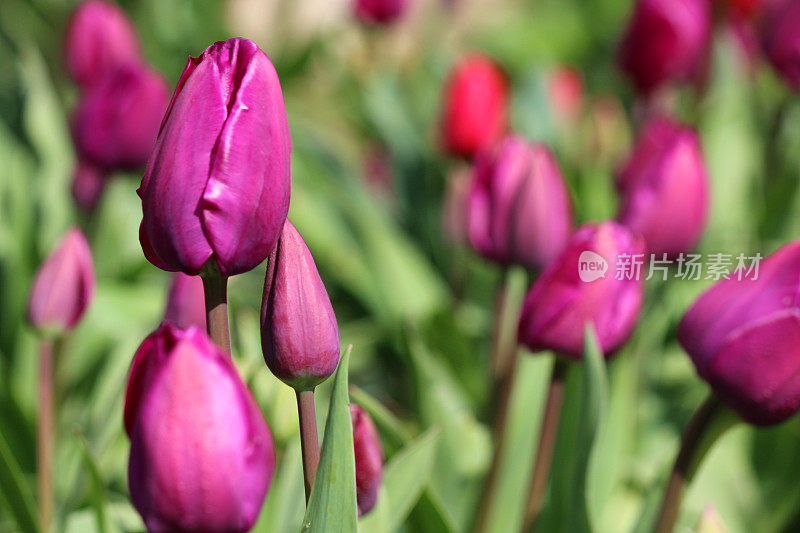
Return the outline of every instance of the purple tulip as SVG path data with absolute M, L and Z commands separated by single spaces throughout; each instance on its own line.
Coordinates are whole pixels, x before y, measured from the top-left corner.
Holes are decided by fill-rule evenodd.
M 124 12 L 115 4 L 102 0 L 88 0 L 80 3 L 71 16 L 66 28 L 64 47 L 66 68 L 73 80 L 84 88 L 89 86 L 109 71 L 125 65 L 141 63 L 140 46 L 136 31 Z
M 582 358 L 585 324 L 591 323 L 597 335 L 601 350 L 608 355 L 620 348 L 631 334 L 637 321 L 643 298 L 644 277 L 636 275 L 635 269 L 627 268 L 626 264 L 635 265 L 635 257 L 643 258 L 644 250 L 643 240 L 633 235 L 630 231 L 614 222 L 605 222 L 600 224 L 587 224 L 577 230 L 559 256 L 553 260 L 530 289 L 524 302 L 519 327 L 519 340 L 533 351 L 552 350 L 574 358 Z
M 704 74 L 709 49 L 711 30 L 711 3 L 707 0 L 638 0 L 635 7 L 622 42 L 620 52 L 620 64 L 642 94 L 648 95 L 667 82 L 696 80 Z
M 779 250 L 758 265 L 758 270 L 740 270 L 711 287 L 691 306 L 679 325 L 678 339 L 691 358 L 700 376 L 710 384 L 716 395 L 748 422 L 759 425 L 775 424 L 794 414 L 800 407 L 800 319 L 800 241 L 795 241 Z
M 253 397 L 238 375 L 229 357 L 215 346 L 203 331 L 193 326 L 185 331 L 167 322 L 144 341 L 135 355 L 130 372 L 125 401 L 125 427 L 131 441 L 128 477 L 131 500 L 150 532 L 178 531 L 247 532 L 255 523 L 271 481 L 274 465 L 273 442 L 268 428 Z
M 290 193 L 290 160 L 291 142 L 280 84 L 274 68 L 266 55 L 250 40 L 231 39 L 211 46 L 198 58 L 190 58 L 176 89 L 162 125 L 139 190 L 143 206 L 143 218 L 140 235 L 145 256 L 155 265 L 166 270 L 197 274 L 212 257 L 223 276 L 229 276 L 250 270 L 263 261 L 275 246 L 288 210 Z
M 266 363 L 274 375 L 297 390 L 311 390 L 333 373 L 339 361 L 340 345 L 337 321 L 325 288 L 320 278 L 312 256 L 300 235 L 287 219 L 277 245 L 270 256 L 266 275 L 261 312 L 261 327 L 262 349 Z
M 79 160 L 73 176 L 71 191 L 76 204 L 81 210 L 88 213 L 94 211 L 98 204 L 106 185 L 107 177 L 106 171 L 89 162 L 85 161 Z
M 655 117 L 645 125 L 629 159 L 619 176 L 617 184 L 621 194 L 618 221 L 644 237 L 649 252 L 661 257 L 665 252 L 670 258 L 692 249 L 699 239 L 705 227 L 708 210 L 708 178 L 698 135 L 693 131 L 663 117 Z
M 570 236 L 572 221 L 572 212 L 570 196 L 554 157 L 543 144 L 530 145 L 520 138 L 511 136 L 505 139 L 496 150 L 482 154 L 476 161 L 473 175 L 468 207 L 468 230 L 470 242 L 479 254 L 504 264 L 517 263 L 533 270 L 544 268 L 562 249 Z
M 765 3 L 764 18 L 761 25 L 763 47 L 766 55 L 771 64 L 792 90 L 800 90 L 800 0 L 777 0 Z
M 202 278 L 198 276 L 190 276 L 179 272 L 173 274 L 168 296 L 164 319 L 183 329 L 193 325 L 204 331 L 206 330 L 206 321 L 205 298 Z
M 394 22 L 402 17 L 406 10 L 410 0 L 354 0 L 353 6 L 356 17 L 362 22 L 368 24 L 388 24 Z
M 161 75 L 145 66 L 138 64 L 130 64 L 107 72 L 82 93 L 71 123 L 72 133 L 80 159 L 107 171 L 141 168 L 146 164 L 154 145 L 163 113 L 169 101 L 168 85 Z
M 28 317 L 32 325 L 38 329 L 60 332 L 74 328 L 81 318 L 94 297 L 96 285 L 95 273 L 90 248 L 83 234 L 76 228 L 71 228 L 41 266 L 35 277 L 29 298 Z
M 381 482 L 384 458 L 382 445 L 377 431 L 371 419 L 364 409 L 357 405 L 351 404 L 350 409 L 353 432 L 355 460 L 357 504 L 359 516 L 369 512 L 376 504 Z

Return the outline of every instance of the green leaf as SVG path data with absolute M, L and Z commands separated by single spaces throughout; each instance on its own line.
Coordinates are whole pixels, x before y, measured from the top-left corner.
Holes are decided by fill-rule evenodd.
M 4 497 L 0 498 L 0 502 L 4 502 L 3 508 L 14 518 L 19 529 L 23 533 L 38 533 L 38 527 L 34 502 L 18 464 L 12 454 L 2 433 L 0 433 L 0 493 Z
M 383 491 L 379 496 L 376 507 L 359 522 L 360 533 L 395 531 L 405 520 L 428 482 L 437 446 L 439 442 L 440 430 L 436 427 L 428 430 L 391 459 L 385 468 L 382 485 Z
M 352 345 L 344 352 L 339 364 L 334 383 L 319 464 L 301 531 L 314 532 L 334 531 L 344 533 L 357 531 L 357 516 L 355 478 L 355 462 L 353 444 L 353 436 L 348 394 L 348 366 Z
M 83 435 L 78 428 L 74 428 L 74 432 L 78 445 L 83 463 L 88 473 L 90 481 L 89 497 L 95 516 L 97 530 L 102 533 L 108 533 L 110 529 L 108 518 L 105 511 L 106 503 L 105 486 L 101 474 Z
M 380 432 L 383 442 L 385 451 L 388 443 L 396 450 L 408 444 L 412 439 L 414 435 L 403 421 L 398 418 L 375 398 L 359 387 L 351 386 L 350 391 L 351 400 L 365 409 L 375 423 Z

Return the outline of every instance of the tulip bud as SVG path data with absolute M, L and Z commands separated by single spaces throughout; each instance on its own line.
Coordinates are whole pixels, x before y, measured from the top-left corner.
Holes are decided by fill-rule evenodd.
M 768 425 L 780 422 L 795 413 L 800 406 L 800 328 L 800 240 L 785 246 L 758 264 L 758 268 L 748 271 L 740 270 L 711 287 L 689 308 L 678 327 L 678 339 L 691 358 L 701 378 L 707 381 L 719 398 L 739 414 L 745 421 L 758 425 Z
M 253 397 L 238 375 L 230 358 L 216 347 L 203 331 L 193 326 L 184 331 L 167 322 L 144 341 L 134 357 L 130 372 L 125 401 L 125 427 L 131 441 L 128 480 L 132 503 L 142 517 L 148 531 L 248 531 L 255 523 L 271 481 L 274 465 L 274 453 L 272 437 Z
M 72 119 L 72 133 L 80 158 L 90 162 L 96 167 L 109 170 L 124 169 L 135 169 L 145 165 L 153 148 L 161 119 L 169 100 L 169 92 L 167 84 L 160 74 L 142 65 L 132 64 L 107 72 L 82 94 Z
M 359 516 L 368 512 L 375 506 L 380 488 L 384 459 L 382 445 L 377 431 L 371 419 L 364 409 L 357 405 L 351 404 L 350 409 L 353 432 L 355 460 L 357 502 Z
M 443 148 L 452 155 L 472 158 L 479 150 L 489 148 L 502 138 L 507 128 L 507 111 L 508 89 L 505 75 L 491 59 L 481 54 L 471 54 L 461 59 L 451 72 L 445 87 L 441 128 Z
M 123 65 L 140 63 L 140 45 L 135 29 L 123 11 L 115 4 L 102 0 L 86 0 L 77 7 L 71 16 L 66 29 L 64 46 L 66 67 L 73 81 L 86 88 L 107 72 Z
M 634 256 L 644 253 L 643 241 L 623 227 L 611 221 L 598 224 L 586 224 L 575 232 L 560 255 L 553 260 L 529 290 L 524 302 L 519 325 L 519 340 L 533 351 L 552 350 L 576 359 L 582 357 L 585 325 L 591 323 L 597 336 L 601 349 L 607 356 L 621 347 L 631 334 L 637 321 L 643 298 L 644 278 L 623 267 L 633 263 Z
M 198 58 L 190 58 L 176 89 L 162 125 L 139 190 L 144 210 L 140 238 L 147 259 L 162 269 L 196 275 L 212 256 L 222 275 L 229 276 L 250 270 L 263 261 L 275 246 L 288 210 L 290 193 L 290 159 L 291 143 L 281 88 L 275 69 L 265 54 L 251 40 L 231 39 L 211 46 Z
M 766 3 L 761 27 L 763 49 L 769 61 L 788 86 L 795 91 L 800 90 L 800 0 L 780 0 Z
M 353 6 L 355 15 L 362 23 L 369 24 L 389 24 L 401 18 L 409 5 L 409 0 L 354 0 Z
M 105 188 L 107 177 L 106 172 L 89 162 L 79 160 L 73 178 L 71 190 L 73 198 L 78 208 L 87 213 L 95 210 Z
M 711 9 L 709 0 L 638 0 L 622 41 L 619 58 L 621 67 L 628 75 L 642 94 L 649 95 L 666 82 L 695 80 L 703 75 L 709 50 L 711 27 Z
M 76 326 L 94 297 L 96 281 L 93 263 L 89 246 L 83 234 L 76 228 L 71 228 L 53 250 L 38 271 L 34 280 L 29 299 L 28 318 L 32 325 L 38 329 L 59 332 L 70 330 Z
M 494 151 L 481 154 L 476 160 L 468 203 L 468 226 L 470 242 L 479 254 L 503 264 L 517 263 L 533 270 L 544 268 L 563 248 L 571 233 L 572 215 L 570 196 L 553 155 L 543 144 L 531 145 L 520 138 L 512 136 L 506 138 Z
M 708 209 L 708 178 L 698 136 L 695 132 L 663 117 L 655 117 L 645 125 L 629 159 L 619 176 L 617 184 L 621 197 L 618 221 L 644 237 L 648 252 L 661 257 L 664 253 L 673 258 L 692 249 L 697 242 L 705 227 Z
M 325 288 L 320 278 L 312 256 L 300 235 L 288 219 L 284 226 L 278 243 L 270 256 L 266 275 L 261 312 L 261 329 L 262 349 L 267 365 L 274 375 L 297 390 L 311 390 L 333 373 L 339 361 L 340 345 L 337 321 Z
M 205 297 L 203 284 L 201 276 L 189 276 L 182 273 L 174 273 L 169 291 L 165 312 L 164 320 L 172 323 L 182 329 L 186 329 L 193 324 L 205 332 L 206 329 Z

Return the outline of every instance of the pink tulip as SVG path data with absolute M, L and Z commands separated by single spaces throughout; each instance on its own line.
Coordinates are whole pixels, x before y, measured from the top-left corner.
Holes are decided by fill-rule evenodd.
M 29 297 L 28 318 L 32 325 L 38 329 L 60 332 L 73 329 L 80 320 L 93 299 L 96 286 L 95 273 L 90 248 L 83 234 L 76 228 L 71 228 L 53 250 L 37 272 Z
M 155 265 L 166 270 L 197 274 L 210 259 L 225 277 L 250 270 L 263 261 L 275 246 L 288 210 L 290 193 L 290 159 L 291 143 L 281 88 L 275 69 L 265 54 L 251 40 L 231 39 L 211 46 L 198 58 L 190 58 L 176 89 L 165 117 L 139 190 L 144 214 L 139 236 L 145 255 Z
M 203 331 L 193 326 L 185 331 L 167 322 L 147 338 L 136 353 L 131 368 L 125 400 L 125 427 L 131 441 L 128 480 L 132 503 L 141 515 L 148 531 L 244 532 L 252 528 L 258 516 L 270 483 L 274 467 L 274 450 L 270 432 L 250 392 L 238 375 L 229 357 L 215 346 Z
M 376 505 L 381 482 L 384 458 L 382 445 L 377 431 L 371 419 L 364 409 L 357 405 L 351 404 L 350 409 L 353 432 L 355 460 L 357 504 L 359 516 L 368 512 Z
M 618 218 L 619 222 L 645 237 L 648 252 L 655 254 L 661 259 L 663 253 L 673 258 L 692 249 L 699 239 L 705 227 L 709 207 L 708 178 L 698 135 L 692 130 L 663 117 L 657 117 L 650 120 L 644 127 L 629 159 L 619 176 L 618 185 L 621 196 Z
M 763 49 L 770 63 L 790 88 L 796 91 L 800 89 L 800 0 L 776 0 L 765 4 L 764 18 L 761 24 Z
M 595 331 L 603 354 L 609 355 L 623 345 L 634 329 L 642 305 L 645 277 L 636 275 L 635 269 L 625 266 L 635 264 L 635 257 L 642 258 L 645 249 L 642 240 L 623 227 L 613 222 L 606 222 L 599 224 L 587 224 L 578 229 L 559 256 L 554 259 L 529 290 L 524 302 L 519 325 L 519 340 L 533 351 L 550 350 L 575 358 L 582 358 L 585 326 L 590 323 Z
M 206 321 L 205 298 L 202 278 L 198 276 L 189 276 L 182 273 L 174 273 L 170 287 L 165 312 L 164 320 L 168 321 L 182 329 L 186 329 L 193 325 L 204 331 L 206 330 Z
M 73 175 L 71 190 L 73 198 L 77 206 L 83 211 L 88 213 L 94 211 L 98 204 L 106 185 L 107 177 L 106 171 L 89 162 L 79 160 Z
M 679 326 L 678 339 L 691 358 L 700 376 L 710 384 L 716 395 L 748 422 L 759 425 L 775 424 L 794 414 L 800 407 L 800 319 L 800 241 L 795 241 L 779 250 L 758 265 L 757 269 L 747 270 L 753 262 L 746 262 L 744 270 L 740 270 L 711 287 L 688 310 Z
M 469 239 L 477 252 L 502 264 L 516 263 L 533 270 L 541 270 L 561 251 L 570 235 L 572 226 L 572 210 L 570 196 L 554 157 L 547 147 L 540 144 L 530 145 L 520 137 L 508 137 L 493 151 L 482 154 L 475 161 L 468 206 Z
M 353 0 L 353 7 L 356 17 L 362 22 L 366 24 L 389 24 L 396 21 L 401 18 L 407 10 L 410 0 Z

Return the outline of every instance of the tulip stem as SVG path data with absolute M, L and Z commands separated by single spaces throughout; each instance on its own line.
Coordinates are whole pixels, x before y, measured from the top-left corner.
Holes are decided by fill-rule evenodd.
M 53 343 L 52 339 L 42 338 L 40 348 L 38 395 L 39 399 L 38 412 L 37 451 L 37 482 L 40 526 L 42 532 L 46 533 L 52 530 L 53 511 L 54 507 L 53 480 L 54 431 L 54 405 L 53 401 L 54 387 L 54 354 Z
M 214 343 L 228 354 L 231 355 L 231 348 L 228 317 L 227 294 L 227 278 L 223 276 L 218 272 L 211 272 L 206 274 L 202 275 L 204 290 L 208 333 Z
M 494 328 L 491 348 L 490 361 L 491 371 L 495 379 L 495 391 L 506 382 L 507 374 L 511 372 L 514 365 L 517 343 L 517 331 L 520 309 L 525 292 L 527 277 L 524 269 L 517 267 L 512 267 L 504 271 L 504 279 L 498 290 L 495 305 Z
M 299 418 L 302 458 L 304 477 L 306 504 L 309 499 L 319 461 L 319 451 L 317 427 L 315 409 L 314 390 L 296 391 Z
M 677 520 L 683 495 L 688 484 L 692 479 L 699 465 L 715 441 L 739 419 L 712 394 L 705 401 L 692 416 L 681 437 L 681 445 L 673 467 L 663 499 L 656 529 L 656 533 L 671 533 Z
M 532 528 L 538 517 L 542 508 L 551 466 L 564 396 L 565 380 L 568 368 L 568 363 L 566 359 L 556 355 L 546 399 L 545 409 L 540 430 L 538 447 L 530 485 L 527 504 L 524 519 L 524 531 L 528 531 Z

